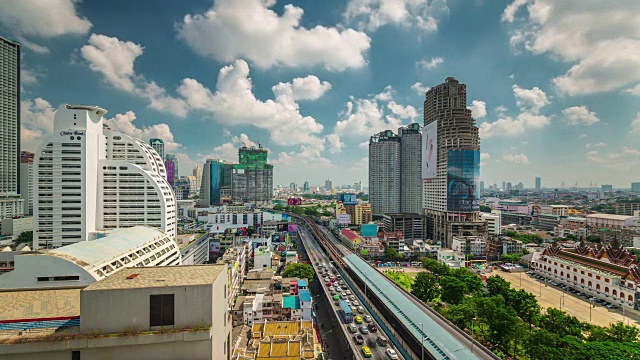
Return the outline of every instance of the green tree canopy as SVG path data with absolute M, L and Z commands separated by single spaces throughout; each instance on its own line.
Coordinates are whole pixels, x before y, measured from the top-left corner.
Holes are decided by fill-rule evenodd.
M 510 283 L 498 275 L 495 276 L 492 276 L 487 278 L 486 282 L 488 291 L 490 296 L 501 295 L 506 298 L 508 292 L 510 288 Z
M 404 256 L 394 248 L 389 246 L 385 248 L 384 253 L 385 258 L 392 260 L 400 260 L 404 259 Z
M 16 240 L 17 243 L 32 243 L 33 241 L 33 231 L 25 231 L 21 233 L 20 234 Z
M 421 272 L 417 274 L 414 280 L 413 288 L 412 293 L 417 297 L 423 301 L 428 302 L 433 301 L 441 295 L 442 291 L 438 283 L 438 279 L 432 274 L 427 272 Z
M 433 259 L 424 257 L 422 260 L 424 268 L 429 271 L 433 274 L 438 277 L 448 275 L 450 270 L 449 266 L 438 261 Z
M 462 302 L 465 296 L 466 291 L 466 287 L 464 283 L 456 277 L 450 276 L 445 276 L 439 279 L 439 283 L 442 289 L 442 293 L 441 298 L 445 303 L 456 305 Z
M 284 277 L 288 277 L 303 278 L 307 279 L 311 282 L 314 278 L 315 272 L 312 265 L 303 263 L 289 263 L 285 268 L 282 275 Z
M 465 293 L 470 294 L 482 291 L 484 288 L 483 282 L 480 276 L 472 272 L 466 268 L 460 268 L 456 269 L 450 269 L 450 275 L 456 277 L 462 281 L 465 285 Z

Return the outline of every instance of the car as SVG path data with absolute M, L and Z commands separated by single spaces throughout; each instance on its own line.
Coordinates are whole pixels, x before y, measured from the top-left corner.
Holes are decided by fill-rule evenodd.
M 362 346 L 362 350 L 364 357 L 368 358 L 372 357 L 372 353 L 369 347 L 367 346 Z
M 352 304 L 355 306 L 359 306 L 359 302 L 357 300 L 353 300 L 355 301 L 352 301 Z
M 363 314 L 364 312 L 364 308 L 361 306 L 357 306 L 357 312 Z
M 344 284 L 344 281 L 343 280 L 339 280 L 339 284 L 342 285 Z
M 356 299 L 354 295 L 350 295 L 349 298 L 349 300 L 354 301 Z
M 367 346 L 371 348 L 375 348 L 377 347 L 377 343 L 376 342 L 373 338 L 369 337 L 367 337 Z
M 327 287 L 331 287 L 332 285 L 332 283 L 330 282 L 328 282 L 326 283 Z
M 352 295 L 351 291 L 349 290 L 346 291 L 347 295 Z
M 382 336 L 378 336 L 376 339 L 376 342 L 381 346 L 386 346 L 388 344 L 388 340 L 386 338 Z
M 369 331 L 373 333 L 378 331 L 377 327 L 373 323 L 369 323 L 371 324 L 367 324 L 369 325 L 367 326 Z
M 335 277 L 330 279 L 332 282 L 336 282 L 337 280 Z
M 345 290 L 349 289 L 348 288 L 348 286 L 346 285 L 342 285 L 342 289 Z
M 352 333 L 356 333 L 357 331 L 357 326 L 351 323 L 347 325 L 348 330 Z
M 364 338 L 361 334 L 357 333 L 353 335 L 353 338 L 356 343 L 356 344 L 361 345 L 364 343 Z
M 351 304 L 350 300 L 345 300 L 345 301 L 348 305 L 352 305 Z
M 362 324 L 363 320 L 361 316 L 356 316 L 355 319 L 355 323 L 358 324 Z
M 363 325 L 359 327 L 359 329 L 362 334 L 369 334 L 369 330 L 368 330 L 367 326 Z
M 364 321 L 368 323 L 373 321 L 372 320 L 372 319 L 370 315 L 365 315 L 364 317 Z
M 398 356 L 394 349 L 388 348 L 385 352 L 388 356 L 389 358 L 394 360 L 398 359 Z

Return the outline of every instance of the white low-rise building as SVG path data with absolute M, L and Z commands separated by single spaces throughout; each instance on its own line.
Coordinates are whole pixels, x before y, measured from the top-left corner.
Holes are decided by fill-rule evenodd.
M 25 217 L 17 218 L 1 219 L 1 233 L 3 236 L 10 235 L 13 240 L 17 239 L 22 232 L 29 232 L 33 231 L 33 217 L 29 216 Z
M 487 222 L 488 234 L 495 235 L 499 235 L 501 232 L 501 210 L 495 210 L 490 213 L 480 213 L 481 219 Z
M 180 249 L 183 265 L 195 265 L 204 264 L 209 261 L 209 238 L 207 234 L 195 233 L 197 234 L 190 234 L 186 236 L 182 235 L 178 235 L 178 245 Z
M 0 289 L 54 288 L 85 287 L 109 276 L 126 267 L 159 266 L 181 265 L 181 255 L 176 243 L 169 235 L 155 228 L 140 226 L 130 228 L 114 229 L 105 236 L 96 240 L 79 242 L 74 244 L 51 250 L 36 251 L 14 257 L 14 270 L 10 272 L 0 275 Z
M 438 261 L 447 265 L 453 268 L 459 268 L 465 266 L 465 254 L 461 252 L 455 251 L 451 249 L 437 249 L 437 259 Z
M 481 237 L 453 237 L 452 242 L 452 250 L 466 254 L 476 256 L 486 256 L 486 251 L 487 245 L 485 240 Z
M 533 270 L 549 279 L 569 286 L 580 291 L 612 303 L 626 307 L 630 309 L 635 308 L 640 302 L 637 294 L 640 289 L 640 268 L 636 262 L 636 257 L 623 248 L 616 245 L 606 245 L 600 248 L 591 248 L 578 242 L 576 248 L 564 248 L 556 244 L 549 246 L 541 253 L 535 253 L 530 264 Z

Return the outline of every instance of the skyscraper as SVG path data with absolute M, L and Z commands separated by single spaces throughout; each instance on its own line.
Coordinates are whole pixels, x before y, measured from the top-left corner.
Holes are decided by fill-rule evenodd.
M 478 194 L 480 141 L 477 127 L 467 104 L 466 85 L 449 76 L 444 83 L 433 87 L 427 92 L 424 104 L 424 126 L 423 137 L 427 142 L 425 151 L 431 152 L 435 150 L 435 164 L 429 160 L 428 152 L 423 158 L 429 163 L 423 161 L 424 195 L 424 211 L 427 222 L 427 233 L 430 238 L 450 248 L 453 236 L 486 236 L 487 230 L 486 223 L 480 219 Z
M 485 182 L 484 181 L 480 181 L 480 191 L 484 191 L 485 186 Z
M 540 191 L 541 189 L 541 177 L 536 177 L 535 180 L 535 187 L 536 191 Z
M 176 156 L 172 154 L 166 154 L 164 158 L 163 158 L 165 161 L 168 160 L 172 161 L 174 165 L 174 178 L 176 178 L 180 177 L 179 170 L 179 162 Z
M 199 191 L 201 187 L 202 175 L 202 169 L 198 163 L 194 168 L 192 174 L 196 179 L 196 187 L 197 191 Z
M 325 182 L 325 190 L 330 191 L 333 189 L 333 183 L 331 179 L 327 179 Z
M 164 147 L 164 143 L 162 139 L 156 138 L 151 138 L 149 142 L 151 146 L 156 152 L 160 157 L 160 158 L 164 160 L 165 158 Z
M 200 192 L 199 205 L 205 207 L 221 205 L 221 194 L 222 172 L 222 166 L 223 162 L 221 160 L 211 159 L 207 159 L 204 165 L 203 170 Z
M 33 171 L 34 153 L 26 151 L 21 151 L 20 178 L 21 197 L 24 201 L 23 214 L 28 215 L 33 214 Z
M 167 156 L 164 162 L 166 173 L 166 179 L 170 186 L 173 188 L 176 177 L 177 179 L 177 174 L 176 169 L 177 165 L 173 158 L 168 157 L 171 155 L 167 154 Z
M 388 213 L 400 213 L 401 191 L 401 182 L 400 178 L 401 172 L 401 150 L 400 137 L 395 135 L 390 129 L 371 136 L 369 144 L 369 201 L 371 205 L 373 215 L 382 215 Z
M 400 137 L 401 163 L 400 176 L 401 180 L 400 189 L 401 193 L 400 200 L 400 212 L 405 213 L 415 213 L 420 214 L 422 207 L 422 186 L 421 165 L 422 143 L 422 135 L 420 131 L 420 124 L 414 123 L 398 129 L 398 136 Z
M 631 191 L 633 192 L 640 193 L 640 182 L 635 182 L 631 183 Z
M 265 203 L 270 202 L 273 196 L 273 165 L 267 163 L 268 159 L 268 150 L 259 145 L 259 148 L 242 146 L 239 150 L 239 164 L 232 165 L 231 184 L 231 196 L 233 201 L 249 202 L 254 203 Z
M 176 235 L 176 205 L 174 195 L 165 179 L 166 174 L 162 160 L 153 148 L 142 140 L 108 129 L 103 116 L 107 111 L 96 106 L 62 104 L 57 110 L 54 119 L 52 135 L 44 139 L 35 154 L 34 167 L 36 189 L 34 193 L 34 248 L 47 247 L 59 247 L 77 242 L 95 239 L 101 231 L 117 228 L 145 225 L 164 231 L 174 240 Z
M 303 185 L 303 190 L 304 192 L 308 192 L 310 190 L 310 186 L 308 181 L 305 181 Z

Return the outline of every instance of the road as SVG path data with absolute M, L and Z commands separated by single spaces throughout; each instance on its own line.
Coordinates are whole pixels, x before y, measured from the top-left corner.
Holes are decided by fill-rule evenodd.
M 496 357 L 489 351 L 485 349 L 479 349 L 477 341 L 472 341 L 472 339 L 454 325 L 448 322 L 434 310 L 427 306 L 421 301 L 411 295 L 407 294 L 407 298 L 434 321 L 439 326 L 446 331 L 466 348 L 471 350 L 478 359 L 496 359 Z M 345 255 L 352 254 L 352 252 L 337 239 L 325 228 L 321 226 L 321 230 L 331 239 L 339 250 Z M 404 289 L 397 285 L 391 280 L 385 277 L 387 281 L 399 290 L 404 292 Z M 383 274 L 378 268 L 373 267 L 379 272 Z
M 640 321 L 635 318 L 630 320 L 629 316 L 623 316 L 621 309 L 610 309 L 598 304 L 590 308 L 589 301 L 582 297 L 577 296 L 569 292 L 564 291 L 558 287 L 547 284 L 525 273 L 512 273 L 496 270 L 489 274 L 489 276 L 493 276 L 498 275 L 511 283 L 511 287 L 517 289 L 521 288 L 532 293 L 536 296 L 541 307 L 546 308 L 553 307 L 565 311 L 580 320 L 600 326 L 608 326 L 612 323 L 623 321 L 627 324 L 631 325 L 640 326 Z
M 330 260 L 325 253 L 321 250 L 319 246 L 312 236 L 302 227 L 301 234 L 304 239 L 304 245 L 311 261 L 318 274 L 322 271 L 318 264 L 325 264 L 330 270 Z M 347 329 L 347 325 L 342 322 L 338 313 L 339 305 L 334 304 L 333 300 L 329 300 L 330 305 L 333 310 L 332 315 L 340 323 L 340 328 L 334 331 L 343 331 L 343 334 L 348 334 L 348 341 L 351 349 L 355 349 L 354 354 L 357 359 L 364 359 L 361 349 L 361 345 L 355 344 L 352 333 Z M 371 348 L 372 354 L 372 359 L 389 359 L 385 353 L 386 349 L 393 346 L 390 345 L 386 347 L 377 346 Z M 377 333 L 363 334 L 366 345 L 369 340 L 374 341 L 380 333 L 380 329 Z M 326 281 L 319 275 L 319 281 L 328 299 L 331 293 L 326 285 Z M 365 309 L 365 313 L 359 314 L 354 310 L 354 316 L 357 315 L 364 317 L 366 315 L 372 316 Z M 331 359 L 341 359 L 341 357 L 337 357 L 333 352 Z M 353 293 L 358 290 L 346 286 Z M 328 339 L 336 334 L 325 336 Z M 330 271 L 334 277 L 336 273 Z M 345 292 L 344 288 L 341 292 Z M 376 325 L 380 328 L 379 324 Z

